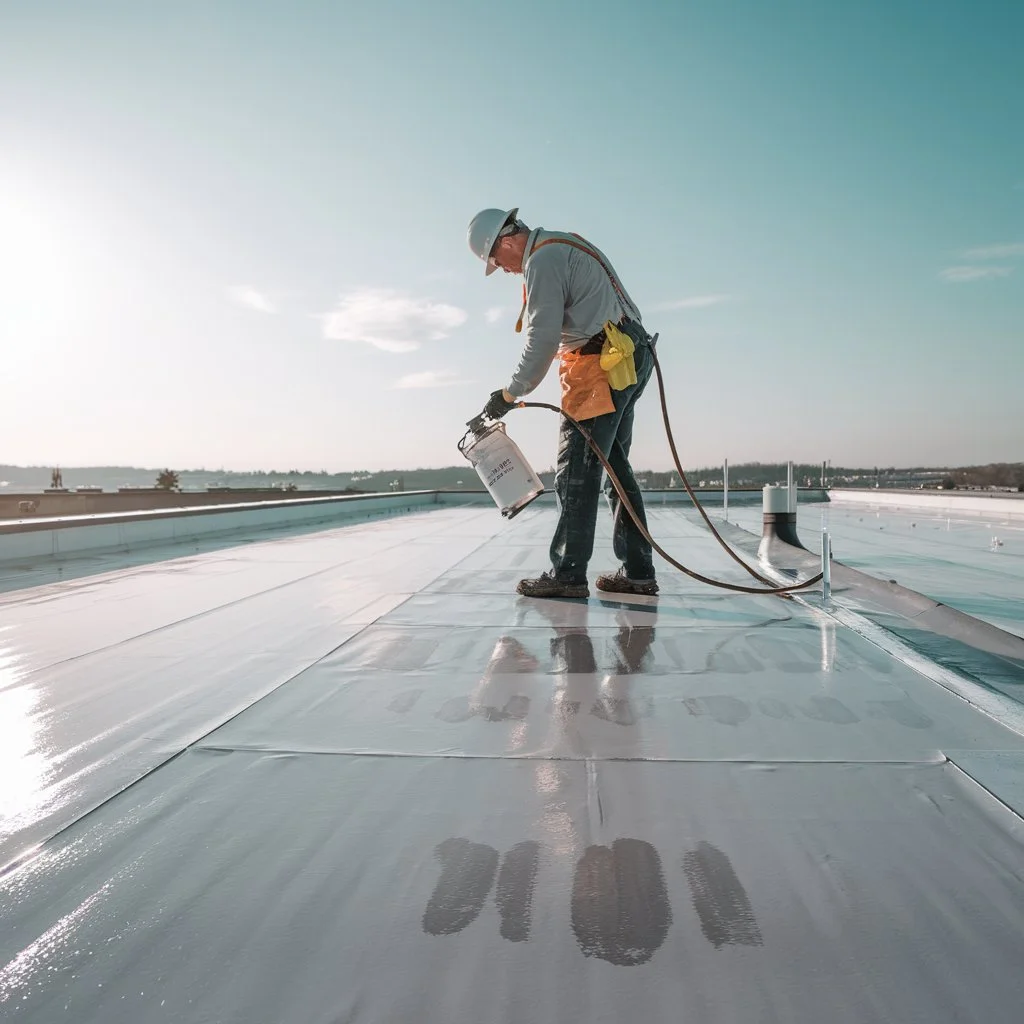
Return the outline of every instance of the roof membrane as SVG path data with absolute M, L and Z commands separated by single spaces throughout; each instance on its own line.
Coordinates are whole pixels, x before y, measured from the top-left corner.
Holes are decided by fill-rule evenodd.
M 266 1021 L 572 1021 L 833 1022 L 1020 1019 L 1024 737 L 807 598 L 728 594 L 662 568 L 659 598 L 539 600 L 515 596 L 515 580 L 544 568 L 554 511 L 535 507 L 508 524 L 492 508 L 453 508 L 211 550 L 146 565 L 105 562 L 95 574 L 0 596 L 0 712 L 3 818 L 0 833 L 0 1015 L 33 1022 Z M 682 510 L 651 509 L 651 529 L 680 560 L 701 572 L 745 585 L 750 580 Z M 607 522 L 600 524 L 594 570 L 612 566 Z
M 991 515 L 946 513 L 924 508 L 865 507 L 811 503 L 798 505 L 798 529 L 803 544 L 820 552 L 820 531 L 824 520 L 830 532 L 834 558 L 879 578 L 890 579 L 1018 636 L 1024 636 L 1024 520 L 995 512 Z M 749 530 L 760 532 L 761 511 L 753 508 L 734 508 L 729 511 L 729 519 Z

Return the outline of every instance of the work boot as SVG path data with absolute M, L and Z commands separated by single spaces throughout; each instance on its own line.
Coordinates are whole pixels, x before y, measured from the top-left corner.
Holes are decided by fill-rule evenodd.
M 609 573 L 598 576 L 596 583 L 597 588 L 602 591 L 609 592 L 652 596 L 657 594 L 659 590 L 658 582 L 653 578 L 641 580 L 631 579 L 626 575 L 625 567 L 621 567 L 613 574 Z
M 557 579 L 552 573 L 546 572 L 537 578 L 521 580 L 516 589 L 519 594 L 532 597 L 567 598 L 589 598 L 589 588 L 586 581 L 576 582 Z

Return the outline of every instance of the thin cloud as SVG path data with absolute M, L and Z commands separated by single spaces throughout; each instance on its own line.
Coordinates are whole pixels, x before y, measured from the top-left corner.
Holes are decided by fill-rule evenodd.
M 460 378 L 455 371 L 441 370 L 443 371 L 426 371 L 407 375 L 402 377 L 395 383 L 394 388 L 401 389 L 440 388 L 460 384 L 472 383 L 472 381 Z
M 1000 266 L 965 266 L 947 267 L 938 274 L 943 280 L 953 283 L 960 283 L 992 278 L 1001 278 L 1009 276 L 1012 271 L 1012 267 Z
M 238 304 L 261 313 L 274 314 L 278 312 L 277 306 L 269 297 L 252 286 L 242 285 L 228 288 L 227 293 L 230 300 Z
M 467 320 L 467 313 L 458 307 L 425 299 L 411 297 L 392 289 L 362 289 L 343 294 L 334 309 L 320 316 L 324 337 L 334 340 L 365 343 L 385 351 L 401 353 L 417 350 L 424 342 L 442 340 Z
M 731 296 L 724 294 L 710 294 L 706 295 L 693 296 L 661 303 L 652 307 L 654 311 L 668 311 L 672 310 L 710 307 L 728 301 Z
M 504 307 L 491 307 L 485 311 L 484 315 L 487 322 L 492 324 L 497 322 L 505 315 L 505 311 Z
M 971 249 L 963 253 L 965 259 L 972 260 L 1007 259 L 1024 255 L 1024 243 L 1008 243 L 1010 244 L 995 245 Z

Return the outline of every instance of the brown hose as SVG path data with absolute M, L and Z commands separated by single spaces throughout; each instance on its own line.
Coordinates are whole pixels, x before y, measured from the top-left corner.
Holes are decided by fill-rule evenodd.
M 588 431 L 581 423 L 555 405 L 539 402 L 518 402 L 515 406 L 526 408 L 544 408 L 558 413 L 574 425 L 600 460 L 623 506 L 627 511 L 641 534 L 658 554 L 677 569 L 694 579 L 709 585 L 736 592 L 752 594 L 772 594 L 783 595 L 812 586 L 822 580 L 821 573 L 801 583 L 783 587 L 772 587 L 770 580 L 758 573 L 740 558 L 729 546 L 716 529 L 695 495 L 681 466 L 669 421 L 663 377 L 654 346 L 650 347 L 657 375 L 666 434 L 676 468 L 688 494 L 713 534 L 727 553 L 751 575 L 769 586 L 764 588 L 745 587 L 711 579 L 688 568 L 673 558 L 653 539 L 627 497 L 621 484 L 605 456 Z

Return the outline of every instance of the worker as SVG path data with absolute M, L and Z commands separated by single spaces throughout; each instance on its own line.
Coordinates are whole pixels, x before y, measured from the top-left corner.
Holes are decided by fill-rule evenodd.
M 480 211 L 468 225 L 468 246 L 484 263 L 487 276 L 497 269 L 524 276 L 523 309 L 515 330 L 525 330 L 525 344 L 518 366 L 506 387 L 493 391 L 482 413 L 497 421 L 540 385 L 557 354 L 564 412 L 582 423 L 608 460 L 639 518 L 646 525 L 642 495 L 629 462 L 635 406 L 653 371 L 652 340 L 641 324 L 641 315 L 604 254 L 581 236 L 528 228 L 518 217 L 518 209 L 491 209 Z M 530 597 L 589 597 L 587 570 L 592 554 L 603 466 L 582 435 L 564 415 L 561 419 L 555 485 L 558 518 L 550 548 L 551 569 L 539 577 L 520 581 L 516 592 Z M 621 564 L 616 572 L 599 575 L 595 583 L 601 591 L 651 595 L 658 593 L 650 543 L 623 508 L 609 480 L 605 487 L 613 517 L 613 551 Z

